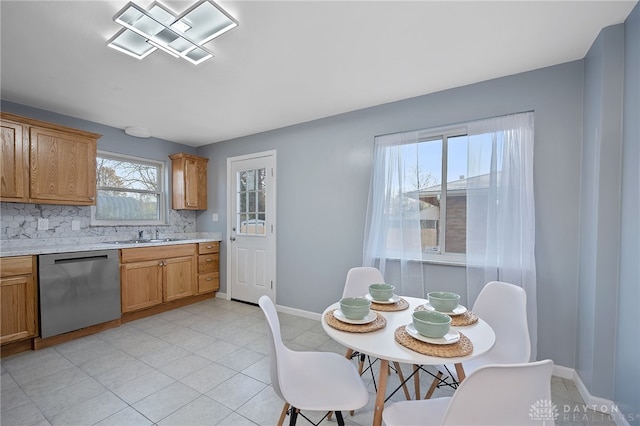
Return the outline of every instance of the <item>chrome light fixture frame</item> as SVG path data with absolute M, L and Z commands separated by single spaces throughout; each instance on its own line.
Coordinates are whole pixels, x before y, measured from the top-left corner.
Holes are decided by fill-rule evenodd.
M 159 49 L 177 58 L 182 58 L 197 65 L 213 57 L 212 53 L 203 47 L 204 44 L 238 26 L 238 21 L 212 0 L 200 0 L 178 17 L 171 11 L 163 5 L 156 1 L 146 10 L 132 2 L 128 3 L 114 16 L 113 20 L 124 27 L 106 42 L 108 46 L 138 59 L 142 59 Z

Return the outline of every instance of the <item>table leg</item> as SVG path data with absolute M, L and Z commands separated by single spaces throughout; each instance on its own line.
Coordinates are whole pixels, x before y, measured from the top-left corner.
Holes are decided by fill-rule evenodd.
M 455 366 L 456 372 L 458 377 L 458 381 L 460 384 L 464 380 L 466 376 L 464 370 L 464 369 L 461 363 L 456 363 Z
M 394 365 L 400 381 L 402 384 L 403 389 L 405 396 L 406 400 L 411 400 L 411 396 L 410 395 L 407 387 L 405 381 L 400 365 L 400 363 L 394 361 Z
M 389 365 L 388 360 L 380 359 L 379 379 L 378 386 L 375 405 L 374 412 L 373 422 L 373 426 L 382 426 L 382 413 L 384 405 Z
M 414 383 L 415 399 L 418 400 L 420 399 L 420 393 L 421 395 L 420 387 L 420 383 L 419 366 L 414 364 L 413 367 L 413 377 Z

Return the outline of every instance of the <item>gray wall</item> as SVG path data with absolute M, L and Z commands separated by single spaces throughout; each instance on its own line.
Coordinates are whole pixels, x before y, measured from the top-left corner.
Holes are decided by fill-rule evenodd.
M 559 365 L 570 367 L 575 365 L 575 336 L 577 312 L 578 227 L 582 117 L 583 61 L 570 63 L 388 104 L 199 148 L 199 154 L 210 158 L 209 211 L 198 216 L 198 231 L 226 232 L 226 161 L 228 157 L 269 150 L 277 150 L 278 189 L 277 210 L 277 304 L 318 313 L 340 297 L 347 269 L 361 264 L 364 223 L 372 161 L 374 135 L 439 126 L 534 109 L 536 123 L 534 180 L 536 191 L 536 253 L 538 270 L 539 332 L 539 358 L 551 358 Z M 442 266 L 426 266 L 427 290 L 449 288 L 466 294 L 465 268 Z M 226 291 L 226 251 L 223 242 L 221 291 Z M 219 213 L 220 221 L 212 222 L 210 213 Z
M 614 399 L 631 424 L 640 425 L 640 309 L 640 231 L 640 77 L 640 11 L 640 5 L 637 5 L 625 23 L 625 60 L 624 113 L 622 159 L 622 186 L 619 291 L 618 298 L 617 338 L 615 349 L 615 378 Z
M 579 288 L 577 371 L 585 384 L 593 394 L 613 399 L 613 367 L 616 323 L 612 319 L 616 316 L 618 285 L 620 199 L 622 131 L 623 68 L 624 64 L 624 25 L 617 25 L 603 29 L 585 58 L 584 109 L 580 221 L 580 256 L 578 276 Z

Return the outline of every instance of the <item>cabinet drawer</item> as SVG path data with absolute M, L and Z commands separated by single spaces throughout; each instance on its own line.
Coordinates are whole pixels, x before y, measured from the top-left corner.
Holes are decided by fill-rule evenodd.
M 176 245 L 159 246 L 143 248 L 137 248 L 121 249 L 121 263 L 149 260 L 155 260 L 171 258 L 183 256 L 196 255 L 196 244 L 178 244 Z
M 198 255 L 198 273 L 203 274 L 201 273 L 218 272 L 219 270 L 219 255 L 217 252 L 212 254 Z
M 217 241 L 213 242 L 207 242 L 199 243 L 198 251 L 199 249 L 199 254 L 215 253 L 219 253 L 219 243 L 220 242 Z
M 198 294 L 207 293 L 205 292 L 217 291 L 219 288 L 219 272 L 214 272 L 212 273 L 199 275 L 198 280 Z
M 3 277 L 15 276 L 20 275 L 27 275 L 31 274 L 34 270 L 34 258 L 31 256 L 20 256 L 16 257 L 4 257 L 0 259 L 0 275 Z

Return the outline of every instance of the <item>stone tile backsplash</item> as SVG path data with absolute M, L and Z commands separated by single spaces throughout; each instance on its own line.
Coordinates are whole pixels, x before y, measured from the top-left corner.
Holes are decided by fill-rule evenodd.
M 62 238 L 111 237 L 110 239 L 124 239 L 137 237 L 139 231 L 144 231 L 144 236 L 148 238 L 155 234 L 156 227 L 161 236 L 196 232 L 196 212 L 183 210 L 169 210 L 169 225 L 159 226 L 90 226 L 91 208 L 87 206 L 73 206 L 38 204 L 7 203 L 3 201 L 0 205 L 0 240 L 5 241 L 9 240 Z M 38 230 L 38 219 L 48 219 L 48 230 Z M 79 221 L 80 230 L 72 230 L 72 221 Z

